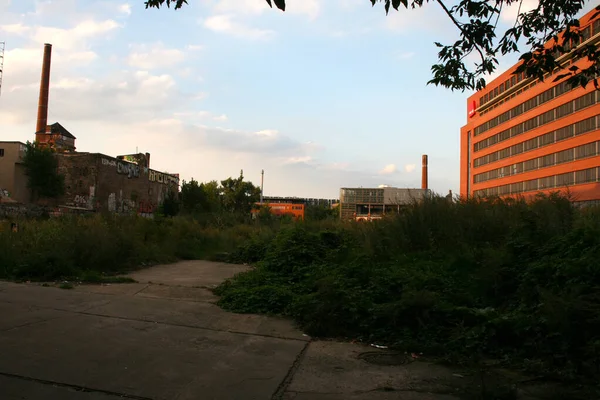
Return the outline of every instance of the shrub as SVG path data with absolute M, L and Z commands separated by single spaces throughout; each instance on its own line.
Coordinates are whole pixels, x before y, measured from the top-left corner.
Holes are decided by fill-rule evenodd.
M 564 196 L 541 196 L 529 203 L 521 199 L 468 200 L 455 203 L 436 197 L 412 205 L 399 215 L 370 224 L 339 224 L 327 226 L 305 223 L 281 229 L 270 243 L 247 243 L 241 252 L 251 253 L 255 268 L 224 283 L 217 290 L 224 308 L 239 312 L 277 313 L 293 317 L 306 332 L 314 336 L 355 338 L 383 342 L 407 351 L 421 351 L 455 360 L 469 360 L 488 357 L 559 373 L 565 376 L 592 376 L 600 370 L 600 250 L 600 209 L 575 209 Z

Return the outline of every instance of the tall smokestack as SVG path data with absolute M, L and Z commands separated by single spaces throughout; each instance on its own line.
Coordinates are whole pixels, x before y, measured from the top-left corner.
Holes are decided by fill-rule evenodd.
M 422 159 L 422 189 L 428 189 L 428 156 L 423 154 Z
M 48 110 L 49 90 L 50 79 L 51 57 L 52 45 L 47 43 L 44 46 L 43 62 L 40 85 L 37 120 L 36 130 L 36 134 L 45 134 L 47 125 Z

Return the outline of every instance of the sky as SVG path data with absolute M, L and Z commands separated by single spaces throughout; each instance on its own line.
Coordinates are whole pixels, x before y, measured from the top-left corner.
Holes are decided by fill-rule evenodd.
M 151 152 L 151 169 L 181 174 L 182 179 L 219 180 L 241 173 L 254 184 L 260 184 L 261 169 L 265 171 L 264 195 L 337 198 L 341 187 L 375 187 L 382 184 L 407 188 L 421 187 L 421 154 L 429 155 L 429 187 L 437 193 L 459 192 L 459 131 L 466 122 L 466 100 L 471 92 L 456 92 L 426 84 L 431 77 L 430 67 L 437 61 L 436 41 L 450 43 L 459 37 L 456 30 L 434 2 L 419 9 L 386 14 L 382 6 L 371 7 L 369 0 L 289 0 L 286 13 L 268 7 L 265 0 L 192 0 L 182 9 L 145 10 L 142 0 L 0 0 L 0 41 L 6 41 L 3 82 L 0 98 L 0 140 L 28 141 L 34 136 L 44 42 L 53 44 L 49 112 L 49 123 L 58 122 L 77 137 L 77 151 L 98 152 L 113 156 L 138 152 Z M 501 70 L 513 64 L 517 56 L 501 59 Z M 517 10 L 506 9 L 501 22 L 509 22 Z

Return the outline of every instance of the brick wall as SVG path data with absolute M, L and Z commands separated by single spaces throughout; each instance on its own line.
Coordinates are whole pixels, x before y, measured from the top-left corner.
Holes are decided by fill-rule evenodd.
M 67 153 L 59 155 L 59 172 L 65 176 L 65 183 L 66 193 L 60 200 L 60 205 L 106 212 L 131 213 L 152 214 L 164 199 L 170 189 L 177 191 L 179 180 L 174 176 L 159 172 L 140 165 L 97 153 Z

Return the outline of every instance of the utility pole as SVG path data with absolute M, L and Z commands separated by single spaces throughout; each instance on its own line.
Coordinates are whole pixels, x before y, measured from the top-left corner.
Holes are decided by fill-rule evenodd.
M 265 169 L 261 170 L 261 188 L 260 201 L 261 207 L 263 203 L 264 185 L 264 170 Z

